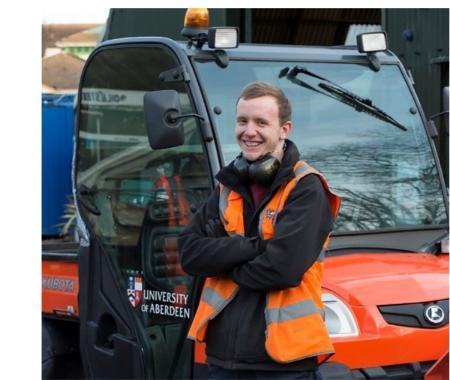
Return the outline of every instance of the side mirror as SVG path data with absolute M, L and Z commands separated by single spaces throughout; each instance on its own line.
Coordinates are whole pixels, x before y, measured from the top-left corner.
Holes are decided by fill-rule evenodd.
M 184 136 L 183 123 L 180 119 L 180 103 L 178 93 L 174 90 L 161 90 L 159 91 L 153 91 L 145 93 L 144 98 L 144 112 L 145 124 L 150 145 L 152 149 L 163 149 L 178 146 L 184 144 Z

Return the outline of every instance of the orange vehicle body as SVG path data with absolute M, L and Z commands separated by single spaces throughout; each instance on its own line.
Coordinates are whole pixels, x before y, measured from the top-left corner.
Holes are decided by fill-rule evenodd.
M 353 312 L 359 328 L 359 337 L 333 339 L 336 354 L 329 360 L 343 363 L 352 368 L 360 368 L 405 363 L 429 361 L 434 360 L 448 350 L 448 325 L 434 330 L 392 325 L 386 322 L 377 307 L 383 305 L 431 302 L 440 299 L 448 299 L 448 255 L 436 255 L 417 253 L 406 254 L 402 253 L 366 253 L 364 254 L 351 254 L 328 258 L 326 262 L 324 288 L 347 302 Z
M 79 287 L 78 272 L 78 264 L 75 262 L 44 260 L 42 262 L 42 312 L 48 314 L 60 316 L 75 317 L 79 317 L 78 296 Z

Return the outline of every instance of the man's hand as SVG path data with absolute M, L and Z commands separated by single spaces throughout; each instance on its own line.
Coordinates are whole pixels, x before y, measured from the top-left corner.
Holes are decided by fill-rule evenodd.
M 228 236 L 227 232 L 226 232 L 220 219 L 211 219 L 206 223 L 205 228 L 206 236 L 209 237 L 216 237 L 214 238 Z

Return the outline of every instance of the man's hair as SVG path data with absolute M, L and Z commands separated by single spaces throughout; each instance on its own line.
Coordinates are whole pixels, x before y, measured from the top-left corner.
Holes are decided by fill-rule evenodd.
M 280 125 L 282 125 L 286 122 L 291 120 L 291 104 L 289 100 L 281 89 L 271 84 L 264 82 L 252 82 L 245 86 L 238 97 L 237 101 L 238 103 L 241 98 L 245 100 L 252 99 L 264 96 L 271 96 L 275 98 L 277 102 L 278 108 Z

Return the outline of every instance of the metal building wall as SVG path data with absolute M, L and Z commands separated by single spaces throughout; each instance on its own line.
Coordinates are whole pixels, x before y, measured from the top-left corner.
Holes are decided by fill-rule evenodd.
M 309 45 L 340 45 L 344 43 L 349 25 L 354 24 L 381 24 L 381 9 L 363 9 L 345 8 L 341 9 L 287 8 L 272 8 L 268 9 L 260 8 L 209 8 L 210 26 L 236 26 L 240 28 L 240 42 Z M 103 40 L 123 37 L 138 36 L 166 36 L 177 40 L 184 39 L 180 34 L 184 19 L 186 8 L 149 8 L 145 9 L 137 8 L 126 9 L 114 8 L 110 11 Z
M 344 44 L 350 24 L 380 24 L 381 20 L 381 9 L 336 8 L 330 9 L 326 8 L 316 9 L 313 8 L 263 9 L 256 8 L 251 10 L 252 32 L 252 42 L 263 43 L 328 46 Z
M 443 110 L 442 87 L 448 85 L 449 43 L 449 9 L 383 9 L 382 14 L 382 21 L 383 29 L 387 31 L 390 50 L 397 54 L 407 69 L 411 70 L 415 83 L 415 88 L 425 112 L 428 117 Z M 435 120 L 439 133 L 439 140 L 437 146 L 448 186 L 448 126 L 443 118 Z

